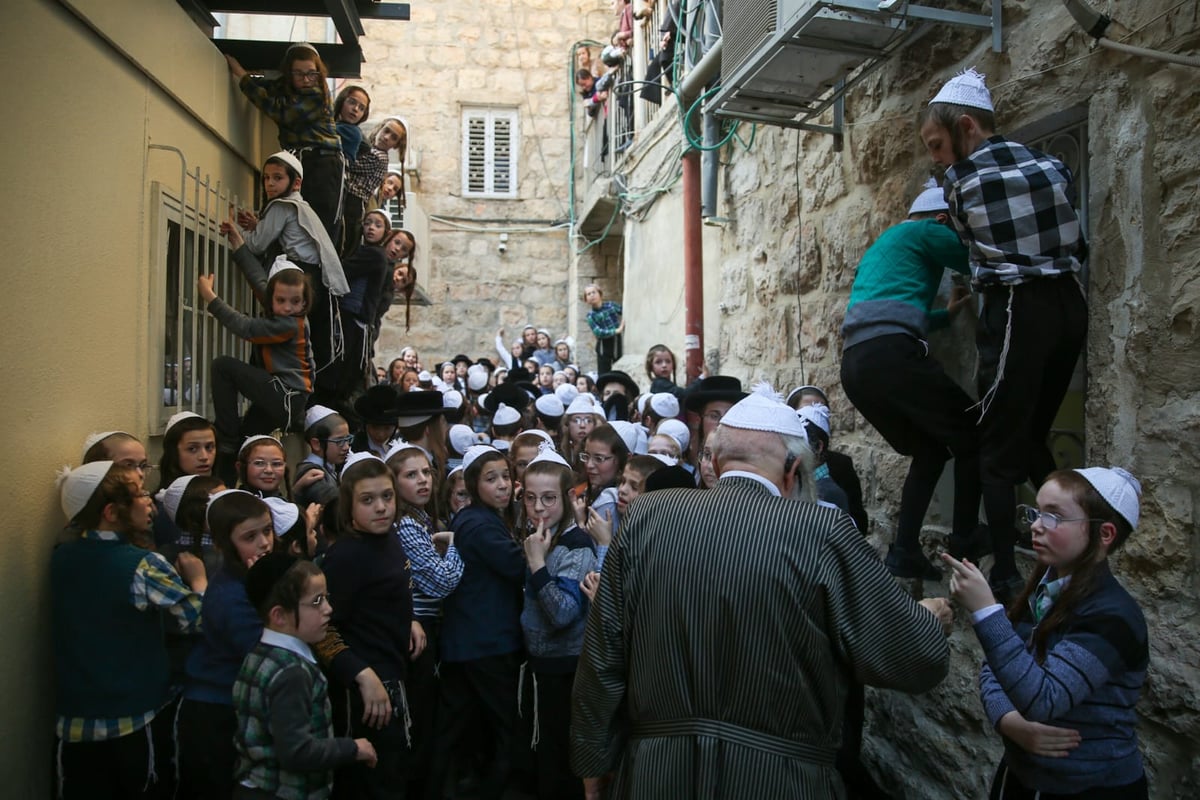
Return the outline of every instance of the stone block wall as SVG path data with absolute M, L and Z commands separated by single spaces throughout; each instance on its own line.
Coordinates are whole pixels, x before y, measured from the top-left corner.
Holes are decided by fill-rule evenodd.
M 844 146 L 838 152 L 830 135 L 761 127 L 750 153 L 734 145 L 722 152 L 720 215 L 729 219 L 716 248 L 705 247 L 705 269 L 719 274 L 719 346 L 722 372 L 750 381 L 765 378 L 784 388 L 810 382 L 826 387 L 834 410 L 834 446 L 854 456 L 872 520 L 871 541 L 882 551 L 892 537 L 907 460 L 895 454 L 849 404 L 839 386 L 840 328 L 857 261 L 881 230 L 899 221 L 932 168 L 915 131 L 915 115 L 948 77 L 971 65 L 987 75 L 996 103 L 1000 133 L 1030 126 L 1077 106 L 1085 108 L 1090 166 L 1086 197 L 1090 213 L 1085 425 L 1087 463 L 1126 465 L 1143 482 L 1142 523 L 1113 566 L 1145 610 L 1151 638 L 1151 668 L 1140 704 L 1142 742 L 1154 798 L 1200 797 L 1200 576 L 1196 513 L 1200 490 L 1200 330 L 1199 195 L 1200 159 L 1195 143 L 1200 93 L 1197 70 L 1095 49 L 1059 3 L 1014 0 L 1003 4 L 1005 51 L 992 54 L 985 34 L 941 26 L 859 85 L 847 98 Z M 984 796 L 1002 749 L 998 736 L 988 728 L 977 698 L 976 679 L 981 652 L 968 623 L 960 620 L 951 638 L 951 676 L 922 698 L 871 691 L 864 760 L 898 797 L 940 799 Z M 1149 0 L 1136 4 L 1092 3 L 1117 19 L 1111 35 L 1141 46 L 1194 54 L 1200 45 L 1200 12 L 1194 4 Z M 973 320 L 964 316 L 934 338 L 934 352 L 965 387 L 973 386 Z M 649 220 L 626 223 L 625 236 L 678 236 Z M 914 590 L 943 595 L 948 587 L 932 582 Z M 957 2 L 951 8 L 979 12 L 984 4 Z M 626 294 L 638 292 L 637 279 L 626 277 Z M 936 502 L 927 523 L 943 515 Z

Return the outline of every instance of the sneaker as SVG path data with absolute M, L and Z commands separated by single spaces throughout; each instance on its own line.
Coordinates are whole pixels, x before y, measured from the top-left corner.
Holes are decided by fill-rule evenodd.
M 907 551 L 892 544 L 885 559 L 885 565 L 894 577 L 906 579 L 918 579 L 936 581 L 942 579 L 942 573 L 940 569 L 929 561 L 925 557 L 920 551 Z
M 989 586 L 996 601 L 1007 608 L 1020 593 L 1024 589 L 1025 581 L 1018 573 L 1005 578 L 997 579 L 989 576 Z

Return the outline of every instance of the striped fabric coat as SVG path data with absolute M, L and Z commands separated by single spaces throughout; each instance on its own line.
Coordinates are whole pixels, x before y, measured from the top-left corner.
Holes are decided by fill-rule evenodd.
M 624 798 L 842 798 L 845 792 L 833 764 L 849 677 L 869 685 L 921 693 L 940 682 L 948 670 L 948 648 L 938 620 L 902 591 L 846 515 L 836 510 L 775 497 L 760 483 L 745 477 L 726 477 L 712 491 L 667 490 L 646 494 L 633 503 L 604 565 L 596 603 L 589 617 L 574 689 L 571 741 L 572 768 L 580 777 L 615 773 L 610 796 Z

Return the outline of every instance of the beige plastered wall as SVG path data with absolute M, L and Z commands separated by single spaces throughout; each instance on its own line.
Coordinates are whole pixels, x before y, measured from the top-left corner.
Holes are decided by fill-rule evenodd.
M 6 3 L 0 46 L 9 67 L 3 91 L 5 106 L 16 112 L 0 146 L 3 286 L 0 296 L 0 404 L 7 419 L 8 465 L 4 473 L 4 553 L 0 561 L 0 626 L 7 644 L 0 665 L 0 794 L 7 798 L 52 797 L 53 737 L 53 665 L 51 655 L 49 558 L 64 521 L 54 483 L 56 468 L 80 463 L 82 439 L 93 430 L 124 429 L 148 441 L 162 429 L 155 399 L 161 377 L 162 266 L 152 259 L 151 183 L 179 187 L 181 162 L 175 154 L 148 150 L 150 142 L 178 147 L 195 167 L 250 197 L 264 133 L 258 118 L 232 84 L 222 57 L 175 3 L 136 0 L 57 3 L 37 0 Z

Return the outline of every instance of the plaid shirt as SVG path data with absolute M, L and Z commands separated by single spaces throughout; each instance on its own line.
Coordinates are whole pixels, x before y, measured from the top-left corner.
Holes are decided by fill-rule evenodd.
M 448 547 L 445 556 L 440 556 L 434 547 L 431 536 L 433 524 L 429 516 L 422 512 L 410 510 L 396 525 L 396 532 L 399 536 L 406 555 L 410 559 L 413 584 L 413 600 L 414 616 L 424 618 L 440 616 L 442 599 L 454 591 L 462 577 L 464 566 L 457 550 L 452 544 Z
M 589 310 L 587 317 L 587 321 L 594 335 L 598 338 L 610 338 L 616 335 L 617 329 L 621 322 L 622 306 L 611 301 L 604 301 L 598 309 Z
M 149 551 L 135 569 L 130 588 L 130 601 L 138 611 L 147 611 L 152 608 L 165 609 L 174 620 L 180 632 L 191 633 L 199 630 L 202 598 L 187 586 L 167 561 L 156 552 Z M 126 736 L 143 728 L 150 723 L 161 709 L 156 708 L 137 715 L 111 719 L 98 719 L 56 716 L 56 735 L 67 742 L 101 741 Z M 82 534 L 81 538 L 108 541 L 121 539 L 116 532 L 88 530 Z
M 1077 215 L 1068 198 L 1067 190 L 1073 179 L 1070 170 L 1057 159 L 999 136 L 993 136 L 967 158 L 950 166 L 945 175 L 945 192 L 953 225 L 970 252 L 971 269 L 976 285 L 1017 284 L 1038 278 L 1078 272 L 1087 253 Z
M 347 192 L 365 201 L 374 195 L 379 189 L 387 172 L 388 162 L 388 154 L 370 145 L 360 147 L 355 161 L 347 166 L 345 176 L 345 186 Z
M 319 85 L 312 88 L 294 90 L 294 94 L 283 92 L 281 80 L 245 75 L 239 82 L 240 88 L 252 103 L 276 123 L 280 146 L 287 151 L 305 148 L 318 148 L 337 152 L 341 152 L 341 141 L 336 128 L 331 101 L 325 88 Z

